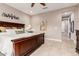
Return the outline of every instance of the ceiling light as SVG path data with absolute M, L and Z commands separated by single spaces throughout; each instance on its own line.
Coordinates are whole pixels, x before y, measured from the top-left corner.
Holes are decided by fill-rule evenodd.
M 30 13 L 33 13 L 33 11 L 30 11 Z

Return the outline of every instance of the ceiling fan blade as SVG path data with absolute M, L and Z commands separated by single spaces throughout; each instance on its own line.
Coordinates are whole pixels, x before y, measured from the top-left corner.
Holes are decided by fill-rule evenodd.
M 44 3 L 40 3 L 41 5 L 46 6 L 46 4 Z
M 36 4 L 34 3 L 32 3 L 31 6 L 32 7 Z

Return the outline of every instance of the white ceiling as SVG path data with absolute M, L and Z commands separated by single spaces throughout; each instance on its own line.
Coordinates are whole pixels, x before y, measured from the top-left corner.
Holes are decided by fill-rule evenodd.
M 38 3 L 35 4 L 34 7 L 31 8 L 31 3 L 8 3 L 6 4 L 21 11 L 27 14 L 31 15 L 35 15 L 40 13 L 49 12 L 47 11 L 52 11 L 63 8 L 73 6 L 77 4 L 75 3 L 46 3 L 47 9 L 42 9 L 45 8 Z

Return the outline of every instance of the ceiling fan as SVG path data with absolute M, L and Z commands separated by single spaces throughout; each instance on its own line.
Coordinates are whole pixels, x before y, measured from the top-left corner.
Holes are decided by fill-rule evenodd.
M 41 5 L 45 7 L 47 5 L 44 3 L 40 3 Z M 35 3 L 33 3 L 32 2 L 31 7 L 34 7 Z

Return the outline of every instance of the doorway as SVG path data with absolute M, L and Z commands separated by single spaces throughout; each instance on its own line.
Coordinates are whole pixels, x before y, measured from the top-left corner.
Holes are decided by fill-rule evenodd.
M 68 16 L 62 16 L 62 37 L 64 38 L 71 39 L 71 28 L 72 30 L 71 26 L 72 28 L 71 23 L 72 23 L 71 20 L 71 15 L 66 15 Z

